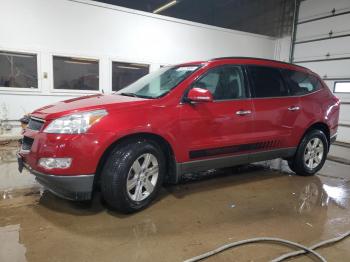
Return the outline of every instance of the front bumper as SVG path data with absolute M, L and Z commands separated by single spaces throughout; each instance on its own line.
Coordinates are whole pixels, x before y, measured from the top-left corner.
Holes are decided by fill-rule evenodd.
M 94 178 L 94 174 L 88 175 L 62 176 L 45 174 L 37 171 L 32 168 L 22 160 L 20 156 L 18 157 L 19 166 L 23 165 L 27 170 L 35 176 L 37 181 L 47 189 L 54 194 L 62 198 L 75 201 L 79 201 L 90 200 L 92 197 Z

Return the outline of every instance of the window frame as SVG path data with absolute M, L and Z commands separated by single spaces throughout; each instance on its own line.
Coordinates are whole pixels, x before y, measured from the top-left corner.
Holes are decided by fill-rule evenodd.
M 281 70 L 281 68 L 267 65 L 251 64 L 247 64 L 245 65 L 246 67 L 247 73 L 249 80 L 251 96 L 252 99 L 274 99 L 279 98 L 296 97 L 290 95 L 290 89 L 288 84 Z M 276 69 L 279 73 L 281 77 L 283 84 L 287 91 L 288 95 L 284 96 L 262 97 L 256 97 L 255 92 L 255 88 L 250 70 L 249 68 L 250 66 L 261 67 Z
M 50 82 L 49 92 L 53 94 L 64 94 L 75 95 L 73 94 L 81 95 L 98 94 L 102 92 L 101 85 L 101 68 L 102 70 L 101 62 L 101 58 L 99 57 L 86 55 L 78 54 L 56 53 L 50 53 L 50 70 L 49 74 Z M 99 79 L 98 90 L 83 90 L 61 89 L 55 89 L 54 84 L 54 71 L 53 64 L 54 58 L 55 56 L 59 57 L 72 58 L 83 59 L 92 60 L 96 60 L 98 63 L 98 68 L 99 70 L 98 75 Z
M 114 62 L 118 63 L 122 63 L 137 64 L 148 65 L 148 74 L 154 71 L 153 69 L 152 71 L 152 64 L 151 62 L 147 62 L 143 61 L 142 62 L 138 61 L 138 62 L 133 61 L 124 59 L 111 58 L 109 62 L 110 70 L 109 69 L 110 74 L 109 77 L 110 85 L 110 89 L 111 93 L 113 93 L 118 91 L 120 90 L 114 91 L 113 90 L 113 64 Z
M 16 49 L 4 47 L 0 49 L 0 51 L 12 53 L 15 53 L 27 55 L 36 55 L 37 77 L 37 88 L 33 88 L 23 87 L 22 88 L 18 87 L 10 87 L 0 86 L 0 91 L 6 93 L 41 93 L 42 91 L 41 62 L 41 54 L 39 51 L 24 49 Z
M 333 89 L 333 93 L 336 94 L 350 94 L 350 90 L 349 92 L 336 92 L 336 84 L 339 83 L 349 83 L 350 86 L 350 78 L 349 80 L 335 81 L 334 80 Z
M 195 79 L 190 85 L 188 89 L 187 88 L 185 92 L 182 101 L 185 101 L 189 92 L 194 86 L 195 84 L 203 78 L 212 70 L 223 67 L 239 67 L 242 71 L 244 89 L 246 96 L 245 98 L 241 98 L 225 99 L 215 100 L 214 98 L 213 102 L 217 102 L 238 101 L 242 101 L 251 99 L 251 95 L 250 84 L 245 66 L 246 65 L 238 64 L 220 64 L 222 65 L 217 65 L 209 68 Z

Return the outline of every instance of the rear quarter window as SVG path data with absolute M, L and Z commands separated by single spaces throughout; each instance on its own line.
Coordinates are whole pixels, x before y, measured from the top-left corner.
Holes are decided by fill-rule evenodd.
M 282 72 L 288 85 L 290 95 L 294 96 L 305 95 L 316 91 L 320 89 L 321 89 L 321 84 L 319 80 L 314 76 L 307 73 L 291 70 L 282 70 Z

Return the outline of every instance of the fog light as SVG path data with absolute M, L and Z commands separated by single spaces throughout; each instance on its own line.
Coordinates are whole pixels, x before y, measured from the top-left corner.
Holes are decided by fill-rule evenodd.
M 64 169 L 69 168 L 71 165 L 72 159 L 70 158 L 41 158 L 39 161 L 39 165 L 47 169 L 55 169 L 53 168 Z

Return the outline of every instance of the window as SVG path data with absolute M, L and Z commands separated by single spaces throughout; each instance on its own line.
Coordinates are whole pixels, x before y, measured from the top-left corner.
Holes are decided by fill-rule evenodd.
M 245 98 L 246 94 L 244 86 L 244 79 L 243 75 L 242 70 L 239 66 L 232 66 L 228 66 L 224 66 L 215 68 L 210 70 L 200 79 L 192 86 L 209 90 L 213 95 L 214 100 L 240 99 Z
M 134 82 L 143 76 L 149 73 L 149 65 L 141 64 L 129 63 L 113 62 L 112 65 L 112 89 L 113 91 L 117 91 L 125 87 Z
M 249 70 L 251 79 L 253 84 L 254 96 L 258 98 L 269 97 L 279 97 L 288 95 L 288 91 L 284 84 L 280 71 L 276 68 L 265 67 L 261 66 L 248 66 Z
M 0 87 L 25 88 L 38 88 L 37 62 L 37 55 L 33 54 L 19 53 L 0 51 Z
M 304 95 L 315 91 L 320 89 L 321 88 L 321 84 L 317 78 L 313 76 L 306 73 L 297 71 L 289 70 L 283 70 L 283 73 L 288 84 L 290 92 L 290 95 Z
M 334 85 L 334 93 L 350 93 L 350 81 L 346 81 L 342 82 L 335 82 Z
M 152 98 L 157 98 L 163 96 L 169 92 L 189 76 L 201 66 L 196 65 L 191 66 L 184 66 L 168 67 L 164 67 L 141 78 L 132 84 L 121 90 L 116 93 L 116 94 L 135 97 Z
M 53 56 L 53 67 L 54 89 L 82 90 L 99 90 L 99 64 L 98 60 L 80 58 Z

